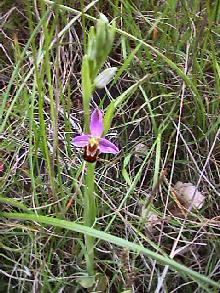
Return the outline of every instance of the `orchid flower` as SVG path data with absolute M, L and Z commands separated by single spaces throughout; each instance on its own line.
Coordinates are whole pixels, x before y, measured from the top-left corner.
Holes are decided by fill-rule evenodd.
M 106 139 L 101 137 L 104 128 L 103 123 L 103 119 L 101 111 L 97 108 L 92 113 L 89 127 L 90 129 L 90 134 L 83 134 L 75 137 L 72 141 L 73 145 L 77 147 L 83 147 L 84 149 L 84 159 L 87 161 L 92 163 L 95 162 L 99 153 L 110 153 L 115 154 L 119 153 L 119 149 L 113 143 Z

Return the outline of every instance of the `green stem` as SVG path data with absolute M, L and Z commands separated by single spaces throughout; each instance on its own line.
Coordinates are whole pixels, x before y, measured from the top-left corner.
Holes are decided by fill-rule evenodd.
M 94 225 L 96 214 L 96 207 L 94 194 L 94 179 L 95 163 L 87 163 L 86 166 L 87 166 L 87 170 L 85 186 L 84 195 L 84 225 L 87 226 L 91 227 Z M 85 235 L 85 241 L 87 253 L 86 260 L 87 270 L 89 275 L 94 275 L 94 242 L 95 238 L 91 236 L 87 235 Z

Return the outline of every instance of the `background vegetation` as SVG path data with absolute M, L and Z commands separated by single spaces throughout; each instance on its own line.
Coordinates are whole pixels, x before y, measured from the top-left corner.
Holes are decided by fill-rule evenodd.
M 0 197 L 1 206 L 0 275 L 0 292 L 131 292 L 218 292 L 216 283 L 210 288 L 207 280 L 219 281 L 220 253 L 219 235 L 220 153 L 219 135 L 220 129 L 220 69 L 219 65 L 220 51 L 220 1 L 155 0 L 147 1 L 107 0 L 82 1 L 65 0 L 55 1 L 59 6 L 48 0 L 30 1 L 3 0 L 0 4 Z M 104 111 L 111 100 L 115 100 L 118 107 L 108 137 L 118 145 L 121 151 L 118 156 L 100 155 L 96 171 L 96 200 L 99 207 L 95 230 L 80 231 L 80 227 L 73 225 L 82 223 L 82 196 L 81 191 L 83 174 L 81 150 L 71 146 L 71 138 L 82 131 L 81 63 L 90 26 L 95 24 L 100 12 L 104 13 L 110 21 L 116 20 L 116 36 L 112 51 L 103 68 L 117 66 L 118 72 L 113 82 L 105 89 L 96 91 L 92 100 L 92 108 L 98 106 Z M 97 239 L 96 256 L 97 284 L 91 289 L 84 289 L 76 280 L 85 273 L 83 233 L 93 233 Z M 191 182 L 205 195 L 205 203 L 201 210 L 186 211 L 173 192 L 176 181 Z M 168 261 L 172 259 L 209 279 L 202 280 L 191 272 L 183 271 Z M 170 266 L 164 266 L 165 262 L 158 259 L 156 255 L 162 255 Z M 151 256 L 140 247 L 145 247 L 156 254 Z M 100 235 L 98 229 L 109 234 Z

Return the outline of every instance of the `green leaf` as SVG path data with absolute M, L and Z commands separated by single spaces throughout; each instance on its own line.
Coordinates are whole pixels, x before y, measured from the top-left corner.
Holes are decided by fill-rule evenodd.
M 138 44 L 136 47 L 130 54 L 126 59 L 123 64 L 120 68 L 118 72 L 115 77 L 115 81 L 116 80 L 120 77 L 124 70 L 126 70 L 134 58 L 135 55 L 138 51 L 142 45 L 143 44 Z
M 124 161 L 123 166 L 126 167 L 130 161 L 130 159 L 132 155 L 133 154 L 129 154 L 125 157 Z
M 90 288 L 94 285 L 95 281 L 95 276 L 82 276 L 77 278 L 77 282 L 84 288 Z
M 122 175 L 124 178 L 127 184 L 130 186 L 132 185 L 132 183 L 130 179 L 129 175 L 126 169 L 124 167 L 122 170 Z
M 124 178 L 127 184 L 131 187 L 132 183 L 132 181 L 131 181 L 128 173 L 126 169 L 126 167 L 128 164 L 132 155 L 133 154 L 128 154 L 125 158 L 123 164 L 122 175 Z
M 21 209 L 28 213 L 33 213 L 33 211 L 29 210 L 25 205 L 19 202 L 12 199 L 0 196 L 0 202 L 3 203 L 8 204 Z
M 114 116 L 114 112 L 115 108 L 114 105 L 114 101 L 111 101 L 111 102 L 107 108 L 103 121 L 104 127 L 103 134 L 101 135 L 105 136 L 105 135 L 110 128 L 111 126 L 112 120 Z

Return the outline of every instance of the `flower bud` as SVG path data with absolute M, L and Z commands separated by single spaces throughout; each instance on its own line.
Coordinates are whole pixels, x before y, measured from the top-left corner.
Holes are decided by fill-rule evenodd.
M 97 76 L 94 81 L 95 86 L 100 89 L 103 88 L 111 81 L 115 74 L 117 70 L 117 67 L 111 67 L 106 69 Z
M 99 17 L 99 21 L 100 19 L 101 21 L 106 23 L 107 25 L 109 23 L 108 18 L 102 13 L 100 13 Z

